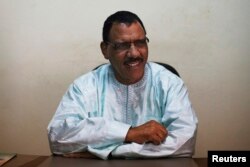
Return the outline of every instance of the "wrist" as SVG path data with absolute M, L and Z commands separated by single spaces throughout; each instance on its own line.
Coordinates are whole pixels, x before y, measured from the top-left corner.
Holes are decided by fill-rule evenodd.
M 131 143 L 132 141 L 133 136 L 132 138 L 133 135 L 133 130 L 132 126 L 129 128 L 124 141 L 126 143 Z

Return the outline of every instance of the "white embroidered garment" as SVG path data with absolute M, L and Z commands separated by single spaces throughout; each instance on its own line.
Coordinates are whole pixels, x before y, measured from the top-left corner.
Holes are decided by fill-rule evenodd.
M 192 156 L 194 151 L 197 125 L 197 118 L 190 103 L 187 90 L 182 80 L 177 76 L 158 64 L 152 63 L 146 63 L 144 76 L 139 82 L 132 85 L 124 85 L 118 82 L 115 78 L 111 65 L 107 64 L 76 79 L 62 98 L 57 110 L 48 127 L 48 134 L 51 150 L 54 154 L 63 154 L 67 153 L 88 151 L 97 156 L 103 159 L 107 159 L 109 155 L 116 157 L 128 157 L 126 158 L 141 157 Z M 168 131 L 168 136 L 162 144 L 158 145 L 154 145 L 150 143 L 139 144 L 135 143 L 124 143 L 124 140 L 130 127 L 138 126 L 151 120 L 156 120 L 165 126 Z

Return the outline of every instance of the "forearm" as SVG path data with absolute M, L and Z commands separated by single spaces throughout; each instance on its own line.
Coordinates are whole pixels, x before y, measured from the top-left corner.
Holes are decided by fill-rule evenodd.
M 151 120 L 137 127 L 134 127 L 129 129 L 125 139 L 125 142 L 134 142 L 139 144 L 148 143 L 152 143 L 156 145 L 158 145 L 162 143 L 165 139 L 167 136 L 168 132 L 166 128 L 161 124 L 153 120 Z
M 151 158 L 164 157 L 190 157 L 193 155 L 194 151 L 195 140 L 196 138 L 195 134 L 191 133 L 186 135 L 182 135 L 176 134 L 169 132 L 169 134 L 165 141 L 161 144 L 160 145 L 156 145 L 152 143 L 145 143 L 141 144 L 135 143 L 130 143 L 122 145 L 118 147 L 113 151 L 112 152 L 112 156 L 117 157 L 147 157 Z
M 107 147 L 111 145 L 117 144 L 118 145 L 123 143 L 128 130 L 130 126 L 116 121 L 110 121 L 103 118 L 90 118 L 82 120 L 77 122 L 71 118 L 70 120 L 53 120 L 51 124 L 49 125 L 48 130 L 48 134 L 51 148 L 52 152 L 58 154 L 62 154 L 74 152 L 81 152 L 87 150 L 87 146 L 88 147 L 95 149 Z

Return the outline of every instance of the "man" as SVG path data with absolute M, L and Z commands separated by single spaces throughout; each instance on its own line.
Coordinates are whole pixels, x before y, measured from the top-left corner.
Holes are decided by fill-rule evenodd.
M 48 127 L 48 133 L 51 149 L 54 154 L 69 156 L 76 155 L 81 155 L 85 156 L 88 154 L 104 159 L 111 157 L 140 158 L 168 157 L 189 157 L 193 155 L 195 142 L 195 137 L 197 126 L 197 119 L 189 100 L 187 90 L 180 78 L 163 67 L 157 64 L 147 62 L 148 56 L 148 48 L 147 44 L 149 40 L 146 36 L 146 31 L 142 22 L 137 15 L 127 11 L 120 11 L 108 17 L 104 24 L 103 31 L 103 40 L 101 43 L 101 49 L 104 57 L 110 61 L 110 64 L 105 64 L 75 80 L 63 97 L 55 114 Z

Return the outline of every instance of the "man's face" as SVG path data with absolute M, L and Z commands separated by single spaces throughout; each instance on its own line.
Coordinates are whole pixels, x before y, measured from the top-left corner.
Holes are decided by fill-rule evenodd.
M 109 38 L 109 43 L 101 43 L 101 48 L 105 58 L 109 60 L 114 70 L 116 79 L 121 83 L 126 84 L 126 85 L 135 83 L 139 81 L 143 77 L 144 73 L 144 68 L 147 61 L 148 55 L 148 48 L 145 33 L 142 27 L 139 22 L 135 22 L 129 25 L 122 23 L 114 23 L 110 31 Z M 123 47 L 125 42 L 125 45 L 128 47 Z M 122 44 L 123 46 L 119 45 Z

